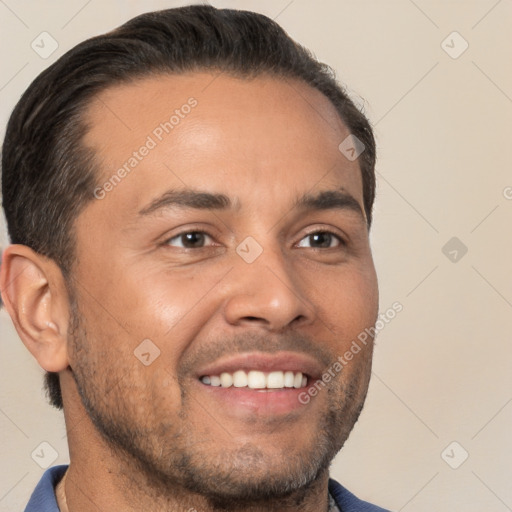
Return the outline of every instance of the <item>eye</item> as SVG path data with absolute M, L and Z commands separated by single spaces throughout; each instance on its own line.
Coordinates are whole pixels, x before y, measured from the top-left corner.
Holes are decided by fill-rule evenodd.
M 206 245 L 208 240 L 213 241 L 212 237 L 205 232 L 197 231 L 190 231 L 181 233 L 169 239 L 164 243 L 167 245 L 187 249 L 202 248 Z
M 298 245 L 300 247 L 307 247 L 325 249 L 342 246 L 346 244 L 343 239 L 339 236 L 327 231 L 317 231 L 308 235 L 301 240 Z M 310 245 L 306 245 L 308 242 Z

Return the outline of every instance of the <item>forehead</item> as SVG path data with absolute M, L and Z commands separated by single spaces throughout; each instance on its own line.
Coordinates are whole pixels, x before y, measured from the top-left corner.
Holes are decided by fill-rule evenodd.
M 337 147 L 350 134 L 329 100 L 318 91 L 301 82 L 288 79 L 264 76 L 249 79 L 237 78 L 225 74 L 194 73 L 181 75 L 159 75 L 112 87 L 104 91 L 91 103 L 87 114 L 88 132 L 83 142 L 95 151 L 99 167 L 97 181 L 99 186 L 107 185 L 108 194 L 101 208 L 112 207 L 135 210 L 166 188 L 196 187 L 218 193 L 231 193 L 240 201 L 251 201 L 255 195 L 264 196 L 275 202 L 287 200 L 286 193 L 297 195 L 313 188 L 342 188 L 362 202 L 362 188 L 360 168 L 357 161 L 348 161 Z

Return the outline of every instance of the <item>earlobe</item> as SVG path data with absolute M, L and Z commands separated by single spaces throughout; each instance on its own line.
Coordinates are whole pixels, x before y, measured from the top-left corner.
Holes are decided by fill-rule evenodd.
M 52 372 L 61 371 L 68 367 L 67 346 L 67 330 L 69 315 L 69 307 L 68 298 L 62 273 L 54 261 L 41 255 L 24 245 L 12 245 L 4 249 L 0 271 L 0 287 L 4 304 L 22 341 L 44 370 Z

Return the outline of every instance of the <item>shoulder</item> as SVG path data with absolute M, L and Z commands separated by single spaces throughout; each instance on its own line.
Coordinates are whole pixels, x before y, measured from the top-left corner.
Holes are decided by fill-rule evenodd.
M 329 481 L 329 491 L 335 500 L 338 506 L 342 512 L 390 512 L 387 510 L 382 508 L 361 500 L 351 493 L 340 484 L 331 478 Z
M 26 507 L 24 512 L 59 512 L 55 494 L 55 487 L 61 479 L 68 467 L 67 465 L 58 465 L 50 468 L 46 470 L 41 479 L 34 490 Z

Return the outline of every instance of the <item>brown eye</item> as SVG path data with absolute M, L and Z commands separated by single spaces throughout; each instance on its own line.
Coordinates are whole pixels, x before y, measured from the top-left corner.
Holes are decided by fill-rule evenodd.
M 203 232 L 195 231 L 185 232 L 177 235 L 167 241 L 166 245 L 189 249 L 200 248 L 205 247 L 207 241 L 212 239 L 209 235 Z
M 299 247 L 309 247 L 313 248 L 326 249 L 343 245 L 343 242 L 340 237 L 332 233 L 325 231 L 319 231 L 310 234 L 303 238 L 299 243 Z

